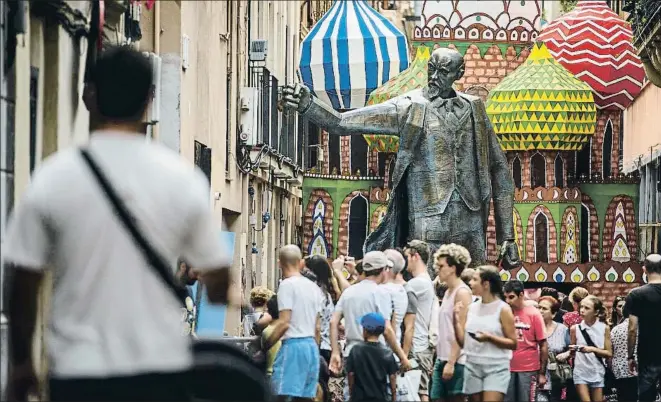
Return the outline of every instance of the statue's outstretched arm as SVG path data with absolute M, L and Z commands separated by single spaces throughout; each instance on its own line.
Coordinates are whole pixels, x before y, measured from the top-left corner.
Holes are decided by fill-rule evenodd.
M 375 105 L 368 106 L 342 113 L 339 113 L 329 106 L 313 96 L 309 105 L 301 114 L 317 125 L 331 134 L 342 135 L 379 134 L 398 136 L 400 132 L 400 120 L 401 106 L 394 101 L 390 101 Z
M 484 118 L 487 119 L 487 133 L 489 144 L 489 156 L 491 180 L 496 232 L 496 240 L 500 245 L 503 241 L 510 240 L 514 240 L 513 214 L 514 194 L 514 186 L 511 172 L 506 158 L 485 112 Z

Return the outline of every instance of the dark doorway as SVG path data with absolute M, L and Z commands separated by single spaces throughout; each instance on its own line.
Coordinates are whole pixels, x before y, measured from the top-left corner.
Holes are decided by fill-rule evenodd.
M 533 155 L 531 159 L 531 186 L 533 189 L 539 187 L 546 187 L 546 162 L 544 158 L 545 157 L 538 153 Z
M 521 162 L 518 156 L 517 156 L 513 159 L 512 166 L 512 172 L 514 184 L 516 188 L 521 188 L 522 186 L 522 167 Z
M 562 157 L 558 154 L 555 159 L 554 166 L 555 186 L 561 188 L 565 187 L 564 186 L 564 161 Z
M 603 179 L 608 179 L 611 175 L 612 154 L 613 136 L 613 128 L 611 120 L 609 119 L 606 125 L 605 129 L 603 142 L 602 165 L 602 171 Z
M 592 140 L 590 139 L 588 143 L 584 144 L 582 149 L 576 153 L 576 178 L 579 179 L 583 177 L 588 178 L 590 177 L 591 157 Z
M 348 240 L 349 246 L 348 255 L 358 260 L 363 259 L 363 245 L 365 241 L 367 233 L 368 202 L 361 194 L 351 200 L 349 207 Z
M 590 212 L 588 208 L 585 204 L 582 204 L 581 209 L 580 236 L 580 259 L 581 263 L 586 263 L 590 261 Z
M 368 146 L 366 141 L 362 135 L 355 135 L 351 137 L 350 143 L 351 153 L 351 174 L 354 175 L 367 176 L 368 172 L 367 171 Z
M 535 218 L 534 225 L 534 231 L 535 236 L 534 238 L 536 254 L 535 255 L 535 262 L 549 263 L 548 246 L 548 220 L 546 216 L 542 213 L 538 213 Z
M 336 135 L 328 134 L 329 152 L 329 174 L 341 174 L 341 165 L 340 142 L 340 136 Z

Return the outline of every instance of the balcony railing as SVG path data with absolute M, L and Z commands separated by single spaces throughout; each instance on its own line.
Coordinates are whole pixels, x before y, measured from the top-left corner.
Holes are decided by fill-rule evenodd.
M 622 10 L 629 13 L 628 19 L 632 26 L 634 47 L 639 48 L 645 45 L 649 38 L 654 34 L 661 22 L 661 1 L 657 0 L 626 0 Z
M 259 88 L 256 103 L 259 113 L 255 131 L 257 139 L 256 144 L 265 145 L 284 157 L 291 159 L 291 163 L 300 165 L 302 158 L 302 143 L 298 140 L 296 116 L 293 112 L 283 111 L 280 105 L 281 87 L 279 81 L 267 68 L 259 66 L 251 66 L 249 70 L 250 87 Z

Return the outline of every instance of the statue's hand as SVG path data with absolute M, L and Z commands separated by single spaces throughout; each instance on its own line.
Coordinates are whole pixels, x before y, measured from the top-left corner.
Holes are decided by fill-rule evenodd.
M 510 240 L 506 241 L 503 247 L 505 248 L 504 252 L 501 251 L 502 255 L 502 259 L 500 263 L 501 267 L 506 270 L 509 270 L 517 268 L 521 266 L 522 262 L 519 255 L 519 251 L 516 241 Z
M 295 110 L 299 112 L 303 112 L 310 104 L 312 100 L 312 96 L 310 90 L 306 86 L 299 84 L 293 85 L 285 85 L 282 91 L 283 94 L 284 106 L 289 109 Z

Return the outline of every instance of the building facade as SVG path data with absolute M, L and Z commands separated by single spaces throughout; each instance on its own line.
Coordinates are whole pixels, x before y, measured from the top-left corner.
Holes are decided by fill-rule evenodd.
M 153 8 L 142 7 L 140 25 L 143 38 L 135 45 L 142 51 L 156 53 L 161 59 L 160 120 L 153 128 L 153 138 L 171 147 L 202 168 L 210 180 L 211 196 L 215 214 L 226 230 L 235 234 L 234 276 L 246 303 L 251 288 L 258 285 L 276 288 L 280 276 L 277 264 L 277 251 L 280 246 L 290 243 L 301 244 L 300 223 L 303 147 L 298 135 L 298 121 L 295 113 L 283 112 L 279 104 L 281 87 L 295 82 L 295 68 L 298 57 L 301 10 L 298 3 L 277 1 L 187 2 L 157 2 Z M 230 311 L 226 319 L 225 331 L 234 334 L 240 326 L 239 309 Z

